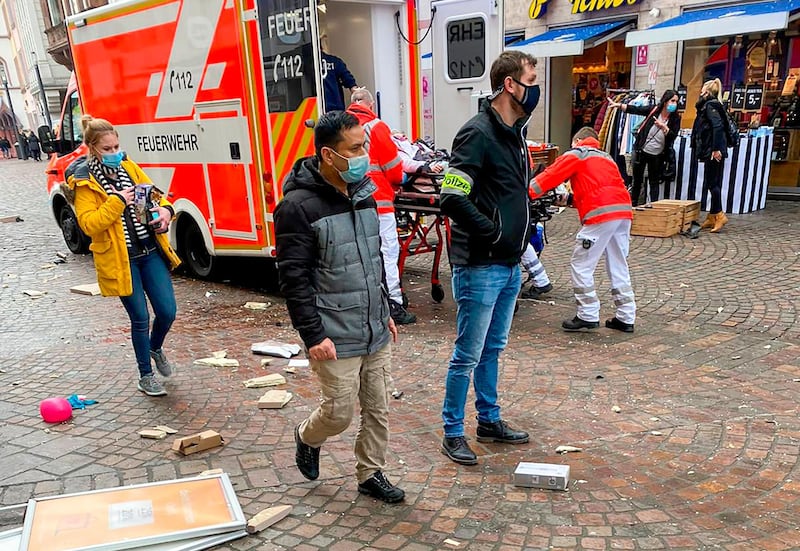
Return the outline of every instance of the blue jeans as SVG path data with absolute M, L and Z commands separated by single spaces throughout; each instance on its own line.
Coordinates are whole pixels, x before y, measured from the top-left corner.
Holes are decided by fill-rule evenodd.
M 498 358 L 507 343 L 517 297 L 521 286 L 521 272 L 519 266 L 488 265 L 484 266 L 453 266 L 453 293 L 457 306 L 457 335 L 446 380 L 445 396 L 442 413 L 445 437 L 451 438 L 464 435 L 464 420 L 466 399 L 472 373 L 479 422 L 495 422 L 500 420 L 500 408 L 497 403 Z
M 171 326 L 175 319 L 177 307 L 170 274 L 166 264 L 158 252 L 154 251 L 148 254 L 131 258 L 130 263 L 133 291 L 132 295 L 120 297 L 131 321 L 131 336 L 140 376 L 152 374 L 150 351 L 160 349 Z M 149 314 L 145 293 L 149 299 L 155 315 L 151 335 L 149 331 Z

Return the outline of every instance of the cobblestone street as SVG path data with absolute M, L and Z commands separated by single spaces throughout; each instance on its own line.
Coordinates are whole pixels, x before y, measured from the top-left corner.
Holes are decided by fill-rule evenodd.
M 505 419 L 532 434 L 529 445 L 477 444 L 472 393 L 467 409 L 467 433 L 480 461 L 476 467 L 457 466 L 440 453 L 442 392 L 454 335 L 455 308 L 444 268 L 445 300 L 438 305 L 429 298 L 429 254 L 410 261 L 405 282 L 417 324 L 403 327 L 394 351 L 393 378 L 403 397 L 390 401 L 392 438 L 387 475 L 407 491 L 406 503 L 388 506 L 357 493 L 352 448 L 356 425 L 322 447 L 320 480 L 307 482 L 295 468 L 293 429 L 318 403 L 318 384 L 307 368 L 284 374 L 282 359 L 263 369 L 250 344 L 269 339 L 301 343 L 275 290 L 274 273 L 263 263 L 230 269 L 215 283 L 174 276 L 179 315 L 164 348 L 179 370 L 166 384 L 170 396 L 151 399 L 136 390 L 136 370 L 126 313 L 117 299 L 70 294 L 69 287 L 95 282 L 91 257 L 70 255 L 58 265 L 57 252 L 68 252 L 48 207 L 43 163 L 0 161 L 0 218 L 19 214 L 24 222 L 0 223 L 0 506 L 23 503 L 34 497 L 172 479 L 219 467 L 229 474 L 247 517 L 272 504 L 293 504 L 291 515 L 269 529 L 218 548 L 231 550 L 262 549 L 330 550 L 385 549 L 419 550 L 450 549 L 444 539 L 459 541 L 461 550 L 580 549 L 721 549 L 731 551 L 800 549 L 800 324 L 800 203 L 769 201 L 764 212 L 734 216 L 718 236 L 703 232 L 699 239 L 632 237 L 630 264 L 639 312 L 634 335 L 601 329 L 591 334 L 562 333 L 560 321 L 575 314 L 568 267 L 578 215 L 569 209 L 548 224 L 549 243 L 542 258 L 555 287 L 544 302 L 521 302 L 501 364 L 500 398 Z M 562 492 L 514 487 L 511 474 L 519 461 L 567 464 L 571 466 L 569 490 Z M 209 428 L 221 433 L 227 445 L 183 458 L 171 450 L 172 439 L 140 439 L 137 431 L 158 424 L 173 426 L 182 437 Z M 257 401 L 265 389 L 246 389 L 243 380 L 273 372 L 283 373 L 294 398 L 281 410 L 258 410 Z M 47 425 L 38 414 L 41 399 L 75 393 L 99 401 L 61 425 Z M 225 348 L 242 365 L 235 370 L 192 365 L 193 361 Z M 599 270 L 603 320 L 614 312 L 607 279 Z M 0 530 L 22 525 L 20 510 L 0 511 Z M 246 301 L 269 302 L 265 311 L 243 309 Z M 581 452 L 558 455 L 558 445 L 579 446 Z M 46 292 L 40 299 L 23 294 L 24 289 Z

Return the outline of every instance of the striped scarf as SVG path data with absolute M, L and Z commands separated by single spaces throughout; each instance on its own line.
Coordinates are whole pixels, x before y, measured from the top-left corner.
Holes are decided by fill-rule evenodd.
M 93 156 L 89 156 L 88 165 L 91 173 L 109 195 L 135 185 L 126 170 L 121 166 L 116 169 L 108 167 Z M 140 243 L 151 238 L 147 227 L 138 221 L 133 204 L 128 204 L 121 215 L 126 245 L 129 250 L 142 248 Z M 131 235 L 135 237 L 136 243 L 132 242 Z

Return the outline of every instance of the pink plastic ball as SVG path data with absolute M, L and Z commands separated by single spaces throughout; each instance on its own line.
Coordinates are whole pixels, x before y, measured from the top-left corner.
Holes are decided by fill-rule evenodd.
M 40 403 L 40 414 L 44 421 L 50 423 L 60 423 L 72 418 L 72 408 L 69 402 L 64 397 L 54 397 L 52 398 L 47 398 Z

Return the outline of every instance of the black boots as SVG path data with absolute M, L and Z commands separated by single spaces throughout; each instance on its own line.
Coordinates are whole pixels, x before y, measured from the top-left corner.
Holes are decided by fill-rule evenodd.
M 562 323 L 562 330 L 569 332 L 575 332 L 580 331 L 584 329 L 590 330 L 599 328 L 599 322 L 592 322 L 583 320 L 576 315 L 573 319 L 569 320 L 564 320 Z
M 371 496 L 387 503 L 396 503 L 402 501 L 405 496 L 404 491 L 396 486 L 390 483 L 381 471 L 377 471 L 373 476 L 358 485 L 358 491 L 362 494 Z
M 302 442 L 299 433 L 299 424 L 295 429 L 294 433 L 296 444 L 296 464 L 301 473 L 306 478 L 310 480 L 316 480 L 319 475 L 319 461 L 320 449 L 311 447 Z
M 605 321 L 605 327 L 617 330 L 628 333 L 634 333 L 634 324 L 629 324 L 621 321 L 615 317 Z
M 478 463 L 476 454 L 470 448 L 464 436 L 459 436 L 451 438 L 445 437 L 442 442 L 441 451 L 454 462 L 464 465 L 474 465 Z
M 546 286 L 538 287 L 532 284 L 520 294 L 520 299 L 527 300 L 536 300 L 540 299 L 542 295 L 548 293 L 553 289 L 552 284 L 548 283 Z
M 390 315 L 397 325 L 403 325 L 415 323 L 417 319 L 415 315 L 410 313 L 403 305 L 392 300 L 389 300 L 390 311 Z
M 492 442 L 514 444 L 520 444 L 529 442 L 529 434 L 523 431 L 512 429 L 506 422 L 502 420 L 492 423 L 483 422 L 479 420 L 477 430 L 477 440 L 480 442 Z

